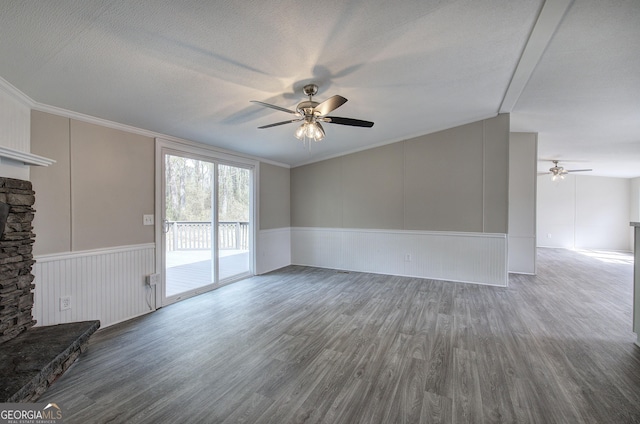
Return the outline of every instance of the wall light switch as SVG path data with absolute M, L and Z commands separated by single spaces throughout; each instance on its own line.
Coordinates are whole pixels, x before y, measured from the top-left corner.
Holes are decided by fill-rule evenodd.
M 154 215 L 152 214 L 148 214 L 150 215 L 145 214 L 144 216 L 143 214 L 143 225 L 147 226 L 150 225 L 154 225 Z

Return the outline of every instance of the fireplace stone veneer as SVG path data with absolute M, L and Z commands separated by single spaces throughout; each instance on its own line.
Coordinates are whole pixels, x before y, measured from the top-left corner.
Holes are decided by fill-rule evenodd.
M 33 244 L 35 240 L 32 224 L 34 213 L 35 194 L 29 181 L 0 177 L 0 402 L 34 402 L 73 362 L 87 347 L 89 338 L 101 325 L 98 320 L 32 328 L 36 323 L 32 314 L 33 304 L 34 275 L 30 272 L 35 262 L 33 256 Z
M 0 204 L 8 205 L 8 212 L 4 226 L 0 230 L 1 235 L 0 240 L 0 344 L 12 339 L 37 323 L 32 318 L 34 277 L 31 272 L 34 262 L 32 249 L 35 238 L 33 231 L 32 223 L 35 211 L 32 207 L 35 201 L 35 194 L 29 181 L 0 177 Z

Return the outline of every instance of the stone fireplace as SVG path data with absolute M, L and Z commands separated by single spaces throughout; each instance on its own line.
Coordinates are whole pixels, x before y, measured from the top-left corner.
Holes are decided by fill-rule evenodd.
M 0 402 L 33 402 L 69 367 L 86 347 L 90 336 L 99 328 L 99 321 L 88 321 L 41 327 L 35 327 L 32 311 L 34 303 L 34 276 L 31 271 L 35 262 L 32 249 L 35 239 L 32 223 L 34 216 L 35 194 L 29 181 L 0 177 Z
M 0 178 L 0 205 L 5 212 L 0 215 L 0 235 L 0 344 L 5 342 L 17 336 L 31 327 L 36 323 L 32 318 L 34 279 L 31 270 L 34 263 L 32 249 L 34 238 L 32 223 L 34 215 L 33 205 L 35 201 L 34 193 L 30 182 L 26 181 L 6 178 Z

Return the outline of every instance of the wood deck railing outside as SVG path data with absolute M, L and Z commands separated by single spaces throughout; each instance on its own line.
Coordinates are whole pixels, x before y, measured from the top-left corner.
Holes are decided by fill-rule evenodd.
M 166 221 L 165 227 L 168 251 L 187 250 L 207 250 L 211 249 L 213 236 L 211 222 Z M 240 250 L 248 250 L 249 246 L 249 222 L 232 222 L 226 221 L 218 223 L 218 248 L 221 250 L 233 249 Z

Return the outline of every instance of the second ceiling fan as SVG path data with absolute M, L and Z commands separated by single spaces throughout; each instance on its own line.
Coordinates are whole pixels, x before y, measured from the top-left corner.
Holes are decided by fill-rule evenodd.
M 559 165 L 559 160 L 550 160 L 555 165 L 549 169 L 549 172 L 545 172 L 539 173 L 539 175 L 552 174 L 552 181 L 556 181 L 558 179 L 563 179 L 566 174 L 573 172 L 583 172 L 592 171 L 592 169 L 581 169 L 567 170 L 563 167 Z
M 315 84 L 308 84 L 303 87 L 303 92 L 310 98 L 297 104 L 295 111 L 267 103 L 255 100 L 250 101 L 260 105 L 295 115 L 294 119 L 279 122 L 258 127 L 260 129 L 264 129 L 286 124 L 298 122 L 302 123 L 295 133 L 296 137 L 304 142 L 308 140 L 320 141 L 325 137 L 325 133 L 321 123 L 329 123 L 343 125 L 369 128 L 373 126 L 373 122 L 363 120 L 333 116 L 328 116 L 328 114 L 347 102 L 347 99 L 339 95 L 335 95 L 320 103 L 313 100 L 313 96 L 318 93 L 318 86 Z

